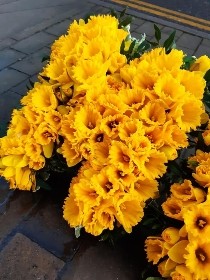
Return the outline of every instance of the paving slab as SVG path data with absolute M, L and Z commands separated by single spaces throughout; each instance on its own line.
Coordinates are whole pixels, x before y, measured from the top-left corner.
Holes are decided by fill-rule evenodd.
M 45 32 L 52 34 L 56 36 L 60 36 L 66 33 L 72 21 L 68 20 L 65 20 L 46 29 Z
M 11 88 L 11 91 L 16 93 L 22 96 L 26 95 L 29 87 L 30 89 L 31 87 L 30 80 L 33 83 L 38 81 L 38 75 L 36 74 L 27 79 L 15 86 L 16 87 Z M 41 66 L 40 66 L 41 68 L 40 69 L 43 67 Z
M 23 81 L 29 76 L 14 69 L 6 68 L 1 71 L 0 72 L 0 86 L 1 84 L 0 90 L 0 94 L 8 90 L 12 87 L 13 87 Z
M 144 34 L 144 33 L 148 36 L 154 36 L 155 32 L 154 27 L 154 23 L 152 22 L 144 22 L 143 24 L 138 27 L 135 31 L 135 32 Z M 163 26 L 159 24 L 158 26 L 160 30 L 161 28 L 162 30 Z
M 206 55 L 210 57 L 210 46 L 203 44 L 201 44 L 201 46 L 200 44 L 194 54 L 196 57 L 203 56 L 201 55 Z
M 1 209 L 4 208 L 5 203 L 6 203 L 11 195 L 12 195 L 13 191 L 14 190 L 10 190 L 7 182 L 3 177 L 0 177 L 0 211 L 1 213 Z
M 0 279 L 5 280 L 21 280 L 25 279 L 36 280 L 55 280 L 58 272 L 63 268 L 64 262 L 42 248 L 37 244 L 32 241 L 21 233 L 17 233 L 12 239 L 5 247 L 0 253 L 0 269 L 1 273 L 0 275 Z
M 200 37 L 189 34 L 183 33 L 177 41 L 176 43 L 181 47 L 184 47 L 194 50 L 198 47 L 202 40 L 202 38 Z
M 59 1 L 55 0 L 51 2 L 39 0 L 35 1 L 31 0 L 25 0 L 15 1 L 11 0 L 6 3 L 0 5 L 1 14 L 0 21 L 0 26 L 8 26 L 2 29 L 1 28 L 0 39 L 4 39 L 9 37 L 14 38 L 25 29 L 32 28 L 37 25 L 43 22 L 48 20 L 52 23 L 56 23 L 59 17 L 62 18 L 67 18 L 67 11 L 70 16 L 72 8 L 73 10 L 73 5 L 75 5 L 76 1 L 66 0 L 61 0 Z
M 5 197 L 4 202 L 5 203 L 1 203 L 0 220 L 0 226 L 1 224 L 0 233 L 0 242 L 4 242 L 0 244 L 0 248 L 2 245 L 6 240 L 7 235 L 11 233 L 13 231 L 15 231 L 19 224 L 23 219 L 33 208 L 40 200 L 41 198 L 41 194 L 21 191 L 15 191 L 9 197 Z
M 210 39 L 205 39 L 205 37 L 202 41 L 202 44 L 209 47 L 210 49 Z
M 2 51 L 0 51 L 0 71 L 11 64 L 17 61 L 19 61 L 26 55 L 18 51 L 10 49 L 6 49 Z
M 28 74 L 31 76 L 37 73 L 38 74 L 42 69 L 47 62 L 46 61 L 42 62 L 42 59 L 50 54 L 50 52 L 49 48 L 44 48 L 26 57 L 20 61 L 17 62 L 11 65 L 11 68 L 13 68 L 23 73 Z
M 12 45 L 17 41 L 11 38 L 7 38 L 5 39 L 0 41 L 0 50 L 4 49 L 11 46 Z
M 6 124 L 6 127 L 9 122 L 11 118 L 11 114 L 14 108 L 19 108 L 20 104 L 20 100 L 21 96 L 18 95 L 11 91 L 7 91 L 7 92 L 2 93 L 0 97 L 0 116 L 1 124 Z
M 161 31 L 164 33 L 168 34 L 169 36 L 174 30 L 172 27 L 164 26 Z M 178 39 L 183 33 L 183 31 L 176 29 L 175 32 L 176 30 L 176 34 L 175 38 Z
M 82 12 L 85 16 L 90 10 L 90 9 L 94 8 L 95 4 L 90 3 L 85 1 L 86 2 L 82 1 L 72 0 L 71 2 L 70 0 L 71 5 L 70 8 L 66 9 L 65 12 L 59 12 L 55 15 L 47 19 L 41 20 L 37 22 L 38 23 L 32 25 L 26 26 L 19 32 L 15 34 L 12 35 L 12 39 L 13 38 L 17 40 L 21 40 L 30 36 L 47 28 L 66 19 L 72 18 L 75 19 L 77 15 L 81 13 Z M 44 13 L 44 11 L 41 12 Z M 33 13 L 32 16 L 34 16 Z M 58 0 L 57 1 L 59 4 Z
M 59 204 L 52 199 L 50 193 L 48 194 L 45 193 L 45 196 L 39 204 L 31 211 L 29 215 L 25 216 L 24 220 L 19 224 L 19 230 L 23 233 L 28 236 L 48 251 L 52 253 L 56 256 L 64 260 L 71 259 L 79 248 L 80 240 L 76 239 L 74 229 L 70 228 L 67 223 L 63 218 L 63 214 L 62 210 L 63 202 Z
M 14 49 L 22 52 L 28 54 L 34 53 L 36 51 L 50 44 L 55 41 L 56 38 L 57 40 L 57 37 L 51 34 L 49 34 L 44 32 L 40 32 L 20 41 L 12 46 L 13 48 Z
M 136 238 L 134 242 L 134 240 L 130 234 L 120 240 L 119 240 L 114 243 L 114 246 L 107 242 L 100 241 L 96 240 L 98 239 L 87 235 L 82 235 L 83 242 L 79 250 L 72 261 L 72 262 L 67 265 L 64 268 L 63 272 L 58 279 L 65 280 L 99 280 L 136 280 L 140 279 L 141 272 L 145 265 L 145 256 L 143 250 L 143 244 L 141 238 Z

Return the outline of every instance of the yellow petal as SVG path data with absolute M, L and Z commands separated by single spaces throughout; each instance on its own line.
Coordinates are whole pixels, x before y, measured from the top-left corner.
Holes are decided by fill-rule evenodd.
M 21 168 L 16 168 L 15 178 L 16 184 L 17 185 L 21 184 L 21 182 L 23 175 L 23 169 Z
M 3 163 L 2 164 L 2 159 L 0 159 L 0 169 L 6 168 L 5 167 Z
M 206 197 L 206 193 L 204 192 L 205 191 L 199 188 L 194 188 L 193 191 L 197 202 L 200 203 L 204 201 Z
M 43 145 L 42 148 L 43 146 L 43 151 L 44 155 L 46 158 L 50 158 L 52 155 L 53 150 L 54 146 L 54 144 L 52 140 L 48 145 Z
M 188 234 L 186 230 L 186 225 L 182 226 L 182 227 L 179 231 L 179 233 L 180 237 L 185 238 L 186 238 Z
M 3 176 L 7 179 L 14 176 L 15 174 L 15 168 L 13 167 L 6 167 L 3 173 L 2 172 L 2 176 Z
M 171 227 L 166 228 L 162 233 L 162 236 L 163 240 L 170 244 L 174 244 L 177 243 L 177 242 L 180 238 L 179 234 L 179 230 L 177 228 Z
M 188 252 L 185 249 L 189 242 L 187 241 L 189 240 L 182 240 L 177 243 L 168 251 L 168 255 L 171 260 L 179 264 L 181 264 L 185 262 L 185 260 L 184 255 Z
M 9 155 L 2 158 L 2 164 L 6 166 L 12 166 L 14 167 L 19 166 L 20 168 L 21 162 L 22 164 L 23 163 L 22 167 L 23 166 L 26 166 L 24 165 L 26 163 L 24 162 L 23 162 L 22 161 L 23 157 L 23 155 Z
M 28 185 L 29 181 L 29 177 L 31 173 L 30 169 L 26 169 L 23 174 L 21 181 L 21 185 L 26 186 Z
M 204 124 L 208 122 L 209 121 L 209 117 L 207 113 L 202 113 L 201 116 L 201 124 Z

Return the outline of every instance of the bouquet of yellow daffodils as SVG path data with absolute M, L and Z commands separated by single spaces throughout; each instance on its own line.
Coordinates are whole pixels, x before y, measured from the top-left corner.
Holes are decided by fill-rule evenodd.
M 86 232 L 96 236 L 106 231 L 121 227 L 128 233 L 142 220 L 149 203 L 164 197 L 165 201 L 161 201 L 164 214 L 172 219 L 178 219 L 184 226 L 180 229 L 172 227 L 165 228 L 160 237 L 148 237 L 145 243 L 148 260 L 158 265 L 159 272 L 164 277 L 175 279 L 207 279 L 206 263 L 210 261 L 210 240 L 208 236 L 210 224 L 209 212 L 210 206 L 207 191 L 210 181 L 210 154 L 198 149 L 189 159 L 186 168 L 194 170 L 192 176 L 194 184 L 190 181 L 189 176 L 182 180 L 178 179 L 174 180 L 173 165 L 183 150 L 193 143 L 198 144 L 202 135 L 207 147 L 210 143 L 210 128 L 204 104 L 204 92 L 208 98 L 207 74 L 210 67 L 210 59 L 205 56 L 199 58 L 189 57 L 180 50 L 173 49 L 173 34 L 161 48 L 158 44 L 161 35 L 159 29 L 155 26 L 157 43 L 149 43 L 143 35 L 141 41 L 131 37 L 127 23 L 111 15 L 92 16 L 87 20 L 74 21 L 70 26 L 66 35 L 61 36 L 52 46 L 49 61 L 40 74 L 39 79 L 21 100 L 22 108 L 13 112 L 6 136 L 0 138 L 0 175 L 7 179 L 12 189 L 29 190 L 36 191 L 50 175 L 51 170 L 61 171 L 78 165 L 78 174 L 70 181 L 69 194 L 64 203 L 63 216 L 70 226 L 77 229 L 84 228 Z M 168 184 L 159 197 L 160 186 L 164 186 L 164 177 Z M 185 277 L 186 272 L 192 278 L 176 278 L 178 274 Z M 199 266 L 199 274 L 193 271 Z

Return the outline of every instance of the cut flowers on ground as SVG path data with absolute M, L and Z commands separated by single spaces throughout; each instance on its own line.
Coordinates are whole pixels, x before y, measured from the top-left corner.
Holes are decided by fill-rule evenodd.
M 155 24 L 155 42 L 149 42 L 144 34 L 139 41 L 129 33 L 130 19 L 122 12 L 120 16 L 108 15 L 91 16 L 85 20 L 74 21 L 70 26 L 67 33 L 54 42 L 48 62 L 39 75 L 39 79 L 21 100 L 22 107 L 13 111 L 6 135 L 0 138 L 0 175 L 8 181 L 11 189 L 34 191 L 47 186 L 47 182 L 52 172 L 62 172 L 76 165 L 78 171 L 74 178 L 69 178 L 69 194 L 63 204 L 63 217 L 78 235 L 81 229 L 95 236 L 105 237 L 108 233 L 120 228 L 129 234 L 136 225 L 151 231 L 145 242 L 145 250 L 148 261 L 158 268 L 159 277 L 151 277 L 147 279 L 193 279 L 202 280 L 209 279 L 210 257 L 210 199 L 208 191 L 210 184 L 210 124 L 209 120 L 210 104 L 210 59 L 204 55 L 198 58 L 186 54 L 181 50 L 176 49 L 174 41 L 175 31 L 160 47 L 161 32 Z

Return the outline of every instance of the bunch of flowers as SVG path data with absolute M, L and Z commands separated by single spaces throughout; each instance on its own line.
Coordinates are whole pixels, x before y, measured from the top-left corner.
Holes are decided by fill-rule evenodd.
M 205 108 L 202 101 L 206 87 L 204 76 L 210 66 L 210 60 L 206 57 L 189 59 L 182 51 L 166 47 L 170 40 L 162 47 L 151 48 L 143 35 L 140 41 L 131 37 L 128 27 L 119 22 L 118 18 L 108 15 L 90 16 L 87 21 L 80 20 L 71 24 L 67 34 L 62 36 L 53 44 L 49 61 L 39 76 L 39 80 L 21 101 L 22 109 L 14 110 L 6 135 L 0 139 L 0 175 L 10 182 L 10 188 L 24 190 L 37 190 L 43 179 L 48 179 L 52 167 L 58 171 L 80 164 L 77 176 L 72 179 L 69 190 L 69 194 L 64 203 L 64 217 L 72 228 L 84 228 L 86 232 L 99 236 L 106 229 L 110 230 L 122 226 L 126 232 L 130 233 L 133 227 L 141 221 L 144 215 L 144 209 L 147 201 L 158 197 L 160 178 L 166 173 L 168 163 L 174 161 L 179 156 L 179 150 L 189 146 L 189 134 L 206 121 Z M 186 228 L 181 230 L 168 227 L 159 238 L 147 238 L 146 247 L 148 259 L 156 265 L 162 258 L 167 256 L 167 260 L 158 264 L 162 276 L 176 275 L 184 265 L 190 269 L 196 263 L 190 257 L 177 261 L 176 251 L 180 254 L 185 246 L 189 257 L 196 245 L 203 246 L 203 240 L 191 243 L 191 239 L 208 224 L 208 211 L 204 209 L 206 194 L 205 188 L 209 183 L 209 155 L 198 151 L 189 161 L 189 166 L 194 168 L 193 176 L 201 188 L 192 186 L 191 181 L 187 180 L 181 183 L 176 183 L 171 186 L 171 196 L 162 204 L 165 215 L 185 222 Z M 188 221 L 192 212 L 195 220 L 199 215 L 198 228 L 192 231 L 193 223 Z M 203 261 L 210 253 L 199 249 L 196 255 Z M 210 125 L 203 135 L 205 140 L 209 145 Z M 160 39 L 159 30 L 156 26 L 156 39 Z M 202 219 L 200 213 L 205 213 Z
M 189 149 L 185 158 L 181 164 L 184 168 L 176 177 L 175 182 L 169 186 L 170 192 L 161 206 L 165 216 L 170 218 L 171 220 L 165 224 L 164 229 L 160 235 L 147 237 L 145 244 L 145 249 L 148 261 L 156 265 L 161 276 L 168 279 L 177 280 L 181 279 L 192 280 L 205 280 L 209 279 L 210 256 L 210 239 L 209 235 L 210 231 L 210 195 L 208 190 L 210 185 L 210 161 L 209 122 L 207 117 L 206 122 L 196 133 L 194 132 L 188 137 L 194 141 L 193 146 L 193 155 L 189 155 Z M 204 61 L 208 62 L 204 70 L 204 74 L 210 66 L 210 60 L 205 57 Z M 207 95 L 208 93 L 209 82 L 207 84 Z

